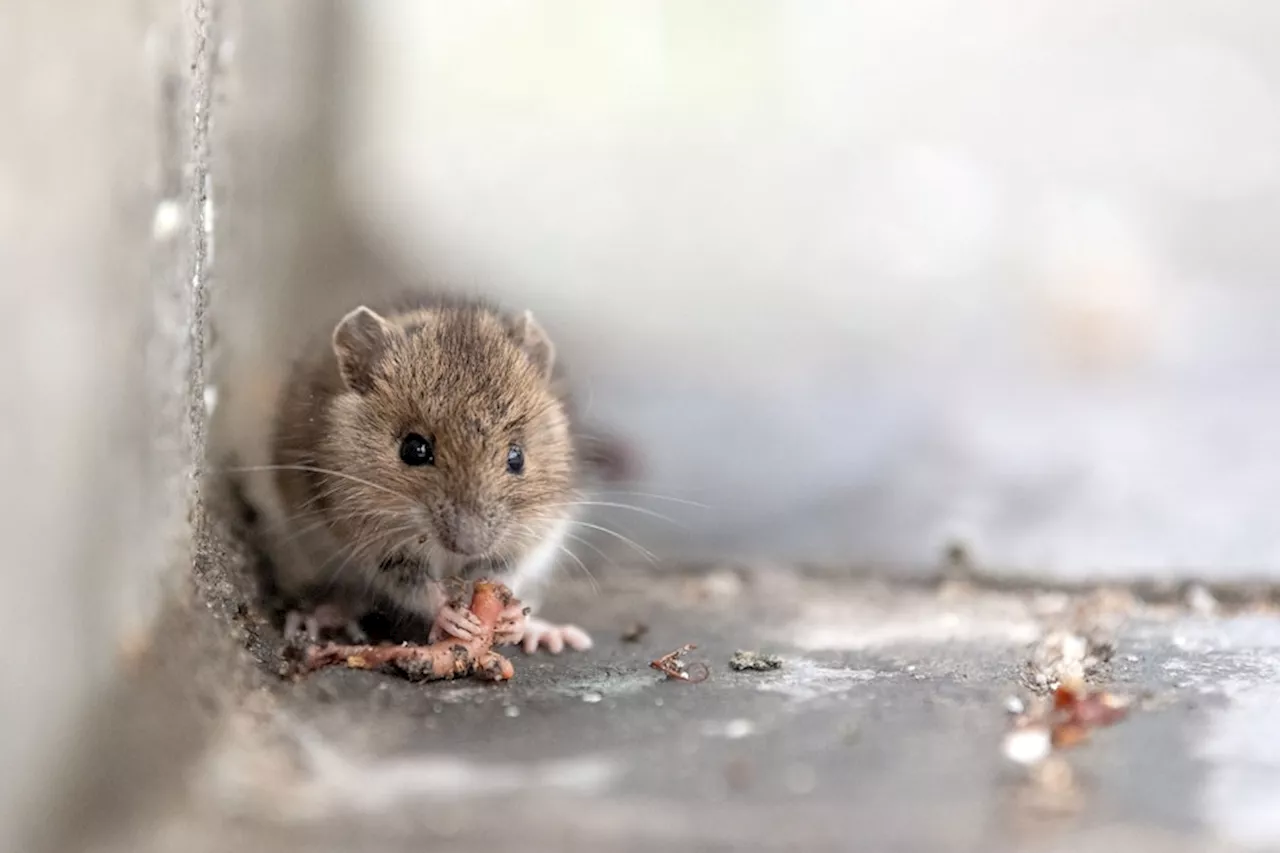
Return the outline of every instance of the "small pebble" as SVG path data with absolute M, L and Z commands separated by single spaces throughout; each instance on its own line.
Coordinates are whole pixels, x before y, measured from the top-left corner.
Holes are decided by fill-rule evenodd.
M 730 739 L 740 739 L 751 735 L 755 730 L 754 724 L 748 719 L 739 718 L 729 721 L 724 728 L 724 736 Z
M 582 697 L 582 701 L 584 702 L 593 704 L 602 701 L 603 695 L 597 692 L 587 692 Z
M 1005 708 L 1008 713 L 1012 715 L 1019 715 L 1025 712 L 1025 703 L 1018 697 L 1012 696 L 1005 699 Z
M 1135 663 L 1139 661 L 1139 656 L 1130 654 L 1125 656 L 1125 660 L 1130 663 Z
M 514 718 L 519 716 L 520 710 L 518 706 L 511 705 L 504 708 L 504 715 L 509 718 Z

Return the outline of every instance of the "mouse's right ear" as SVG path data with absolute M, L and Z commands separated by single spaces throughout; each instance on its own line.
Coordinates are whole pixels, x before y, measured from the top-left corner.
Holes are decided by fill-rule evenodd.
M 335 327 L 332 338 L 333 348 L 336 355 L 341 376 L 347 387 L 359 394 L 367 393 L 372 388 L 377 366 L 399 330 L 366 306 L 360 306 L 346 315 Z

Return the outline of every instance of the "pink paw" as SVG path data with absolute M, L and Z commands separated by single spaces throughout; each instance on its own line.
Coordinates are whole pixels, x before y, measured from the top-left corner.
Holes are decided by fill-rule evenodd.
M 304 638 L 317 643 L 325 637 L 336 634 L 354 643 L 366 643 L 368 638 L 360 627 L 358 619 L 353 617 L 344 608 L 327 602 L 310 609 L 292 609 L 286 614 L 284 626 L 284 635 L 286 639 Z
M 479 620 L 467 607 L 446 603 L 440 607 L 434 616 L 428 638 L 429 644 L 451 636 L 465 642 L 472 640 L 483 629 Z
M 525 637 L 528 627 L 527 617 L 529 609 L 518 601 L 515 601 L 501 612 L 496 627 L 494 641 L 498 645 L 513 645 L 519 643 Z
M 591 648 L 593 643 L 589 635 L 579 627 L 572 625 L 555 625 L 540 619 L 528 618 L 523 638 L 523 649 L 528 655 L 536 652 L 539 647 L 544 647 L 553 654 L 559 654 L 566 646 L 574 650 L 581 651 Z

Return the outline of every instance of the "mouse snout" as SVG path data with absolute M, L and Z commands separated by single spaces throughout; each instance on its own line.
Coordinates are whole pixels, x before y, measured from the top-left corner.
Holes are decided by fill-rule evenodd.
M 481 514 L 475 511 L 462 508 L 455 508 L 451 515 L 446 515 L 441 526 L 441 543 L 449 550 L 462 556 L 478 556 L 486 552 L 491 547 L 494 538 L 492 529 Z

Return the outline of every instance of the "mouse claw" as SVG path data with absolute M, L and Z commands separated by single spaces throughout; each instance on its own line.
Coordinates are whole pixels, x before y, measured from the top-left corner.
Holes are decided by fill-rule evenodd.
M 593 642 L 589 634 L 577 626 L 571 625 L 556 625 L 540 619 L 528 619 L 523 641 L 523 649 L 526 654 L 533 654 L 541 647 L 545 647 L 547 651 L 553 654 L 559 654 L 567 647 L 576 651 L 583 651 L 592 647 Z

